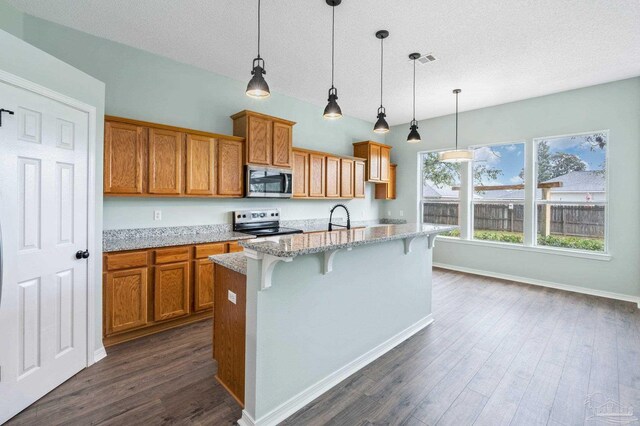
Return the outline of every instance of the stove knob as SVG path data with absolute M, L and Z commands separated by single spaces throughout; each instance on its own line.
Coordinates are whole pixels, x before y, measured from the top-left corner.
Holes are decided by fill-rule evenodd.
M 266 213 L 261 213 L 260 216 L 262 218 L 264 218 L 266 215 Z

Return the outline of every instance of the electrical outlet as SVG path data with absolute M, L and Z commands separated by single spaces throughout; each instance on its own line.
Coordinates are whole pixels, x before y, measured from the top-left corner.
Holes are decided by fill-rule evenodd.
M 387 215 L 389 217 L 391 217 L 391 210 L 388 210 Z
M 232 302 L 234 304 L 236 304 L 236 294 L 233 292 L 229 290 L 228 291 L 228 300 Z
M 162 214 L 161 210 L 154 210 L 154 221 L 160 221 L 162 218 Z
M 403 210 L 400 210 L 399 213 L 400 217 L 403 217 L 404 215 L 404 214 Z

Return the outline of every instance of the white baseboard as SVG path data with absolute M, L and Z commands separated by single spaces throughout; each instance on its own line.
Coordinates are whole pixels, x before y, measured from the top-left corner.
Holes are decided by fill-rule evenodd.
M 278 424 L 339 383 L 372 362 L 415 334 L 433 322 L 432 314 L 415 323 L 386 341 L 341 368 L 293 397 L 256 421 L 247 412 L 243 410 L 242 417 L 237 422 L 239 426 L 269 426 Z
M 107 356 L 106 350 L 105 350 L 104 346 L 101 346 L 101 347 L 96 350 L 95 350 L 93 358 L 93 363 L 95 363 L 101 360 Z
M 640 297 L 631 296 L 617 293 L 577 286 L 557 283 L 518 276 L 498 273 L 471 268 L 434 262 L 432 267 L 434 267 L 495 278 L 518 282 L 528 284 L 546 287 L 566 291 L 613 299 L 635 303 L 640 309 Z

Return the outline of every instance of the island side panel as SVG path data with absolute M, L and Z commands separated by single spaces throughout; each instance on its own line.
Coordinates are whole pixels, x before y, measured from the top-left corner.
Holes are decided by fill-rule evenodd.
M 244 372 L 245 351 L 246 276 L 217 264 L 214 269 L 215 277 L 214 298 L 213 355 L 218 364 L 216 378 L 240 404 L 244 406 L 245 370 Z M 233 292 L 236 296 L 236 303 L 232 303 L 229 299 L 229 292 Z
M 412 245 L 412 251 L 406 255 L 403 239 L 356 247 L 336 253 L 332 273 L 323 275 L 323 253 L 296 257 L 291 263 L 279 263 L 275 268 L 271 288 L 259 292 L 259 261 L 251 261 L 248 268 L 246 405 L 245 410 L 254 420 L 259 420 L 285 402 L 349 365 L 378 346 L 414 327 L 421 327 L 428 323 L 432 312 L 431 251 L 427 246 L 427 237 L 419 237 Z

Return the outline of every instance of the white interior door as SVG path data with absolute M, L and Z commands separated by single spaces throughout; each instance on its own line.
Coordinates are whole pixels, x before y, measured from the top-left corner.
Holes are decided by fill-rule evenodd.
M 27 90 L 0 82 L 0 107 L 11 111 L 15 114 L 2 113 L 0 132 L 0 224 L 2 235 L 2 262 L 0 312 L 0 424 L 10 418 L 65 381 L 87 365 L 87 260 L 76 258 L 76 252 L 87 249 L 87 218 L 88 114 Z

